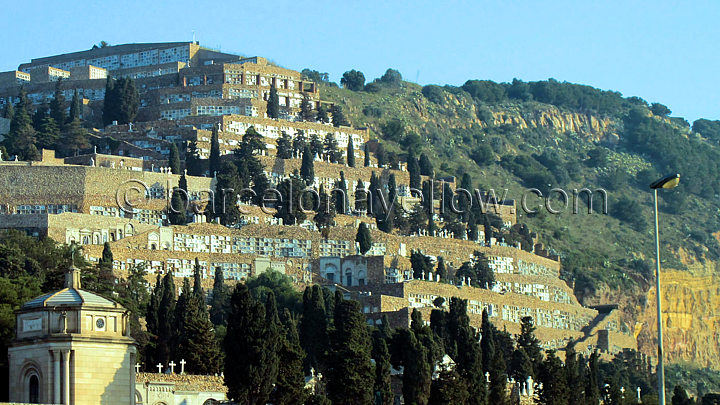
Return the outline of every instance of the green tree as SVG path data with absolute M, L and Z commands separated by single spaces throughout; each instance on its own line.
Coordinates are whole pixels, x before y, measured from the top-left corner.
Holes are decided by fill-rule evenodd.
M 300 337 L 302 346 L 307 353 L 306 364 L 306 371 L 309 371 L 311 367 L 317 370 L 323 370 L 325 354 L 328 348 L 328 320 L 326 316 L 325 301 L 323 293 L 320 286 L 316 285 L 311 287 L 306 287 L 303 296 L 303 312 L 300 324 Z
M 470 326 L 467 311 L 467 301 L 452 297 L 450 303 L 450 308 L 448 316 L 447 327 L 450 344 L 446 347 L 446 351 L 456 361 L 456 369 L 468 388 L 469 394 L 469 404 L 476 405 L 481 405 L 485 403 L 487 396 L 487 390 L 485 378 L 482 372 L 482 354 L 476 331 Z
M 71 101 L 69 114 L 67 118 L 67 123 L 71 122 L 76 119 L 82 119 L 81 115 L 82 113 L 82 102 L 80 97 L 79 97 L 77 89 L 74 92 L 73 97 Z
M 300 118 L 304 121 L 315 121 L 315 115 L 313 112 L 313 110 L 310 97 L 307 93 L 303 93 L 303 99 L 300 105 Z
M 368 143 L 365 143 L 364 146 L 364 167 L 369 167 L 370 165 L 370 154 L 369 147 Z
M 650 109 L 653 114 L 658 116 L 665 117 L 671 114 L 672 112 L 668 107 L 662 104 L 658 103 L 652 103 Z
M 522 348 L 525 353 L 528 357 L 533 365 L 534 372 L 533 377 L 537 379 L 539 367 L 542 361 L 542 350 L 540 346 L 540 342 L 534 334 L 535 329 L 533 318 L 529 316 L 521 318 L 521 331 L 516 340 L 518 348 Z
M 371 363 L 371 343 L 366 327 L 365 318 L 357 301 L 345 300 L 335 305 L 334 316 L 334 323 L 335 329 L 332 335 L 331 346 L 329 353 L 327 379 L 328 396 L 335 404 L 364 405 L 371 402 L 373 395 L 373 369 Z
M 66 110 L 66 103 L 65 98 L 61 89 L 61 85 L 62 81 L 58 81 L 56 84 L 55 90 L 53 98 L 50 102 L 49 107 L 50 110 L 49 115 L 55 120 L 56 124 L 60 127 L 64 125 L 67 121 Z
M 380 330 L 375 330 L 372 335 L 373 348 L 372 351 L 372 357 L 375 362 L 375 374 L 374 391 L 377 405 L 391 405 L 395 402 L 391 384 L 391 370 L 390 355 L 385 338 Z
M 275 217 L 283 220 L 283 224 L 288 225 L 300 225 L 307 217 L 302 207 L 309 208 L 311 205 L 309 201 L 310 195 L 303 193 L 306 187 L 305 182 L 294 173 L 290 178 L 286 179 L 279 184 L 277 189 L 282 197 L 278 208 Z
M 421 185 L 421 173 L 419 164 L 412 150 L 408 154 L 408 167 L 407 169 L 409 174 L 410 180 L 409 184 L 411 188 L 420 189 Z
M 508 404 L 506 365 L 502 350 L 495 350 L 489 367 L 490 379 L 488 403 L 496 405 L 503 405 Z M 484 357 L 488 355 L 486 352 L 482 352 Z
M 277 376 L 267 373 L 277 369 L 277 359 L 273 362 L 270 358 L 276 354 L 268 352 L 268 345 L 269 341 L 266 336 L 268 330 L 266 309 L 263 304 L 256 301 L 251 295 L 246 285 L 239 282 L 235 288 L 231 297 L 230 310 L 226 335 L 224 341 L 226 359 L 230 359 L 234 361 L 226 361 L 224 368 L 225 383 L 228 388 L 228 399 L 244 404 L 259 405 L 267 403 Z
M 157 311 L 156 351 L 155 356 L 156 361 L 163 364 L 168 364 L 173 355 L 173 345 L 176 340 L 177 335 L 176 324 L 174 316 L 176 303 L 175 287 L 172 272 L 168 272 L 162 279 L 161 295 L 158 302 Z
M 361 222 L 358 228 L 355 240 L 359 245 L 360 253 L 364 255 L 364 254 L 368 252 L 372 246 L 372 239 L 370 231 L 363 221 Z
M 398 337 L 401 341 L 402 349 L 403 383 L 402 391 L 405 402 L 411 404 L 424 405 L 428 404 L 429 399 L 431 392 L 432 370 L 432 364 L 428 362 L 429 355 L 428 350 L 418 338 L 414 330 L 401 330 Z
M 532 362 L 528 356 L 523 348 L 518 347 L 518 348 L 514 350 L 510 364 L 511 374 L 513 378 L 517 381 L 523 382 L 526 381 L 527 377 L 535 375 L 534 367 Z
M 178 354 L 187 361 L 187 371 L 193 374 L 211 374 L 218 373 L 220 368 L 220 351 L 206 306 L 202 289 L 197 287 L 190 291 L 188 286 L 188 291 L 182 291 L 185 296 L 184 309 L 176 315 L 182 318 Z M 196 258 L 196 280 L 199 273 L 199 266 Z
M 46 116 L 42 118 L 37 131 L 37 137 L 38 145 L 43 148 L 52 149 L 57 149 L 57 144 L 60 138 L 60 129 L 57 124 L 53 118 L 49 116 Z
M 272 403 L 278 404 L 297 405 L 305 404 L 306 392 L 304 388 L 305 384 L 305 379 L 303 369 L 303 363 L 305 355 L 300 345 L 297 328 L 291 317 L 290 312 L 286 307 L 282 313 L 281 319 L 283 324 L 282 330 L 284 331 L 281 341 L 278 353 L 279 361 L 279 366 L 277 382 L 270 399 Z
M 103 122 L 105 126 L 110 125 L 113 121 L 117 121 L 121 125 L 127 124 L 133 121 L 138 112 L 140 103 L 139 96 L 134 80 L 130 78 L 122 77 L 116 80 L 108 76 L 106 86 L 103 109 Z
M 310 149 L 314 158 L 315 156 L 319 157 L 323 157 L 324 147 L 323 141 L 319 138 L 317 134 L 313 134 L 310 139 Z
M 438 378 L 433 380 L 429 402 L 429 405 L 446 405 L 463 404 L 467 403 L 469 395 L 467 388 L 458 373 L 453 369 L 442 369 L 439 373 Z
M 221 169 L 221 153 L 220 151 L 218 129 L 215 127 L 213 127 L 211 138 L 210 154 L 209 159 L 209 168 L 211 176 L 215 176 Z
M 240 212 L 237 205 L 238 199 L 238 193 L 244 186 L 240 181 L 238 170 L 236 165 L 229 161 L 222 162 L 220 171 L 217 176 L 217 180 L 215 192 L 215 200 L 214 215 L 220 218 L 220 222 L 224 225 L 228 226 L 233 225 L 238 223 L 240 219 Z
M 279 102 L 279 98 L 275 84 L 271 85 L 271 86 L 267 102 L 267 114 L 268 118 L 274 119 L 278 119 L 280 114 Z
M 319 207 L 314 217 L 314 221 L 316 225 L 320 230 L 323 235 L 326 235 L 330 228 L 333 224 L 336 213 L 335 210 L 335 204 L 331 201 L 330 197 L 325 191 L 323 186 L 321 184 L 319 194 Z
M 539 370 L 538 381 L 542 386 L 538 393 L 539 402 L 544 405 L 564 405 L 568 404 L 568 395 L 570 388 L 567 386 L 562 363 L 553 350 L 549 350 L 545 359 L 542 363 Z
M 347 120 L 345 116 L 341 106 L 336 104 L 333 104 L 330 109 L 330 112 L 332 116 L 332 122 L 334 127 L 346 126 L 350 126 L 350 124 Z
M 421 279 L 426 278 L 431 275 L 432 270 L 432 266 L 430 258 L 418 251 L 413 251 L 410 258 L 412 270 L 413 270 L 413 279 Z
M 335 189 L 332 191 L 335 204 L 335 213 L 345 214 L 347 213 L 349 205 L 347 185 L 344 173 L 344 171 L 340 171 L 340 178 L 335 184 Z
M 324 155 L 326 159 L 333 163 L 341 163 L 342 159 L 342 155 L 338 148 L 338 143 L 333 133 L 327 133 L 323 142 L 324 148 Z
M 181 164 L 178 150 L 177 146 L 174 142 L 170 144 L 169 152 L 169 156 L 168 160 L 170 169 L 173 174 L 181 174 Z
M 67 156 L 76 155 L 80 150 L 90 147 L 86 129 L 82 127 L 82 122 L 78 119 L 74 119 L 73 121 L 66 125 L 62 135 L 63 139 L 60 147 L 61 153 Z
M 364 87 L 365 81 L 365 77 L 363 73 L 354 69 L 353 69 L 344 73 L 341 79 L 341 85 L 347 89 L 354 91 L 361 91 Z
M 433 176 L 434 174 L 434 169 L 432 164 L 429 158 L 425 153 L 421 153 L 419 161 L 419 170 L 420 174 L 428 176 Z
M 294 157 L 299 157 L 304 150 L 307 143 L 307 139 L 303 130 L 298 130 L 296 135 L 292 142 L 292 146 L 293 152 Z
M 283 159 L 289 159 L 293 157 L 293 150 L 292 139 L 289 134 L 283 131 L 281 137 L 277 141 L 277 157 Z
M 186 203 L 184 196 L 184 192 L 177 188 L 173 188 L 172 195 L 170 203 L 170 207 L 168 207 L 168 218 L 169 222 L 173 225 L 185 225 L 187 222 L 186 212 L 187 208 Z
M 321 123 L 329 123 L 330 119 L 328 115 L 328 112 L 325 106 L 321 104 L 318 105 L 317 112 L 316 121 L 320 122 Z
M 226 325 L 229 312 L 229 304 L 230 292 L 228 287 L 224 282 L 224 274 L 221 266 L 216 267 L 212 292 L 210 314 L 210 318 L 213 324 L 217 326 L 220 325 Z
M 203 173 L 203 165 L 198 153 L 197 145 L 195 141 L 190 141 L 188 144 L 187 149 L 185 153 L 185 164 L 188 174 L 192 176 L 201 176 Z
M 305 146 L 302 154 L 302 158 L 300 174 L 305 183 L 311 185 L 315 183 L 314 164 L 314 160 L 311 152 L 309 147 Z
M 673 392 L 672 401 L 672 405 L 691 405 L 695 402 L 689 398 L 685 389 L 680 385 L 676 385 Z

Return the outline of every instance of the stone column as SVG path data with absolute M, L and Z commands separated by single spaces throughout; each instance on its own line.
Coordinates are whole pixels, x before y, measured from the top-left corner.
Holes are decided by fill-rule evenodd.
M 60 362 L 61 361 L 60 356 L 61 354 L 59 350 L 52 350 L 53 362 L 53 402 L 57 404 L 61 403 L 61 385 Z
M 63 383 L 62 404 L 66 405 L 70 404 L 70 360 L 70 349 L 62 349 L 63 363 Z

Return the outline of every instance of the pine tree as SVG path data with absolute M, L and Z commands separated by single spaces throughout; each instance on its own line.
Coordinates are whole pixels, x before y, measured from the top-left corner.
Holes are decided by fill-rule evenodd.
M 50 149 L 55 149 L 59 139 L 60 139 L 60 129 L 57 124 L 53 118 L 49 116 L 45 116 L 41 121 L 37 131 L 37 140 L 40 147 Z
M 372 246 L 372 239 L 371 234 L 364 222 L 361 222 L 358 228 L 355 240 L 359 245 L 360 253 L 364 255 L 369 251 Z
M 228 288 L 224 282 L 224 275 L 222 267 L 217 266 L 215 272 L 211 301 L 210 318 L 214 325 L 226 325 L 229 312 L 229 303 L 230 293 Z
M 253 405 L 264 405 L 270 396 L 275 379 L 267 373 L 277 366 L 277 362 L 269 361 L 267 333 L 267 316 L 265 307 L 253 298 L 245 284 L 238 283 L 231 297 L 230 310 L 226 335 L 224 341 L 226 359 L 233 359 L 225 362 L 224 371 L 225 383 L 228 388 L 228 398 L 236 402 Z
M 336 104 L 333 104 L 330 109 L 330 112 L 332 116 L 332 122 L 334 127 L 346 126 L 350 126 L 350 125 L 345 116 L 341 106 Z
M 364 405 L 370 403 L 373 397 L 373 369 L 371 363 L 371 345 L 366 326 L 365 318 L 361 311 L 359 301 L 347 300 L 335 305 L 334 320 L 335 330 L 332 336 L 332 348 L 329 352 L 329 369 L 327 373 L 328 385 L 327 383 L 328 396 L 334 403 L 352 405 Z
M 314 160 L 311 152 L 309 147 L 305 145 L 302 155 L 302 160 L 300 174 L 305 183 L 311 185 L 315 183 L 314 164 Z
M 364 167 L 369 167 L 370 165 L 370 154 L 369 147 L 368 143 L 365 143 L 364 146 Z
M 273 119 L 278 119 L 280 114 L 279 103 L 279 97 L 275 85 L 273 84 L 270 89 L 269 96 L 267 102 L 267 117 Z
M 211 138 L 211 143 L 209 160 L 209 164 L 210 176 L 215 176 L 221 169 L 221 158 L 219 142 L 218 136 L 218 129 L 215 127 L 213 127 Z
M 347 165 L 350 167 L 355 167 L 355 152 L 352 137 L 350 137 L 347 147 Z
M 67 119 L 65 111 L 66 111 L 66 103 L 61 88 L 61 81 L 56 82 L 56 86 L 53 98 L 50 102 L 49 107 L 49 115 L 54 119 L 56 124 L 61 127 L 66 123 Z
M 77 89 L 74 92 L 72 100 L 70 105 L 70 109 L 69 114 L 67 118 L 67 123 L 69 123 L 76 119 L 81 119 L 82 108 L 82 104 Z
M 324 105 L 320 104 L 318 105 L 317 112 L 316 121 L 326 124 L 330 122 L 330 121 L 327 110 Z
M 324 139 L 323 146 L 324 144 L 324 155 L 326 159 L 333 163 L 341 163 L 342 158 L 340 152 L 338 148 L 338 143 L 333 133 L 327 133 Z
M 300 118 L 304 121 L 315 121 L 315 115 L 313 111 L 310 98 L 307 93 L 303 93 L 303 98 L 300 105 Z
M 303 363 L 305 355 L 300 345 L 296 324 L 292 321 L 290 312 L 286 307 L 283 311 L 281 318 L 283 324 L 284 336 L 282 336 L 278 354 L 279 360 L 279 366 L 277 382 L 270 399 L 272 403 L 278 404 L 297 405 L 301 405 L 305 403 L 306 392 L 304 388 L 305 384 L 305 379 L 303 369 Z
M 14 108 L 14 114 L 10 124 L 10 130 L 3 142 L 6 146 L 9 153 L 18 155 L 21 160 L 36 160 L 39 154 L 35 146 L 36 134 L 32 124 L 32 120 L 29 111 L 31 104 L 24 90 L 22 88 L 19 95 L 20 100 Z
M 37 108 L 32 116 L 32 126 L 36 132 L 39 132 L 43 121 L 48 115 L 48 109 L 47 105 L 43 104 Z
M 545 360 L 541 365 L 539 369 L 538 382 L 542 384 L 542 388 L 539 391 L 538 397 L 541 404 L 548 405 L 563 405 L 568 404 L 568 397 L 569 387 L 567 386 L 562 363 L 553 350 L 549 350 Z
M 325 353 L 328 347 L 327 321 L 325 303 L 323 292 L 319 286 L 316 285 L 312 287 L 306 287 L 303 296 L 303 314 L 300 325 L 300 335 L 302 346 L 307 353 L 306 364 L 306 372 L 313 368 L 316 370 L 324 370 L 324 363 Z
M 310 144 L 309 146 L 312 153 L 312 157 L 315 158 L 315 156 L 322 158 L 324 150 L 324 146 L 323 142 L 319 137 L 317 134 L 313 134 L 310 139 Z
M 181 174 L 181 164 L 178 150 L 177 146 L 174 142 L 170 144 L 168 161 L 172 174 Z
M 87 130 L 83 128 L 80 119 L 74 119 L 73 121 L 66 125 L 63 134 L 63 141 L 60 148 L 62 152 L 65 156 L 70 156 L 75 155 L 82 149 L 88 148 L 90 145 L 87 136 Z
M 373 348 L 372 351 L 372 357 L 375 361 L 375 372 L 374 393 L 376 399 L 375 403 L 379 405 L 392 405 L 394 402 L 394 397 L 391 385 L 391 372 L 390 356 L 385 338 L 380 330 L 375 330 L 372 335 Z
M 517 381 L 522 382 L 526 381 L 527 377 L 535 375 L 533 364 L 523 348 L 519 347 L 513 351 L 513 353 L 510 365 L 512 377 Z
M 277 157 L 283 159 L 289 159 L 293 157 L 292 138 L 283 130 L 281 137 L 277 141 Z

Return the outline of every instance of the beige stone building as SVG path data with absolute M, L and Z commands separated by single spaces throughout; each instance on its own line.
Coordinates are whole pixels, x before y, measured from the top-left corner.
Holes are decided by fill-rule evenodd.
M 102 404 L 134 404 L 136 350 L 130 334 L 128 322 L 129 312 L 117 303 L 81 289 L 79 269 L 71 269 L 66 275 L 65 288 L 36 298 L 24 304 L 16 313 L 16 334 L 9 350 L 10 376 L 10 401 L 31 403 L 91 405 Z

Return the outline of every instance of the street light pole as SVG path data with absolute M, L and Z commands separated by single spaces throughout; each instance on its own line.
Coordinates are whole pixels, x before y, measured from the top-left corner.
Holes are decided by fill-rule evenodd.
M 659 405 L 665 405 L 665 384 L 663 350 L 662 317 L 660 275 L 660 259 L 659 226 L 658 203 L 658 189 L 669 189 L 674 188 L 679 184 L 680 178 L 680 174 L 671 174 L 660 179 L 652 183 L 650 187 L 654 192 L 655 227 L 656 267 L 656 297 L 657 317 L 658 339 L 658 364 L 657 368 L 658 382 L 658 401 Z
M 660 283 L 660 255 L 659 250 L 660 246 L 659 241 L 659 227 L 658 204 L 658 192 L 656 187 L 654 193 L 655 225 L 656 268 L 656 297 L 657 317 L 658 339 L 658 364 L 657 368 L 658 382 L 658 401 L 659 405 L 665 405 L 665 381 L 664 372 L 663 349 L 662 317 Z

